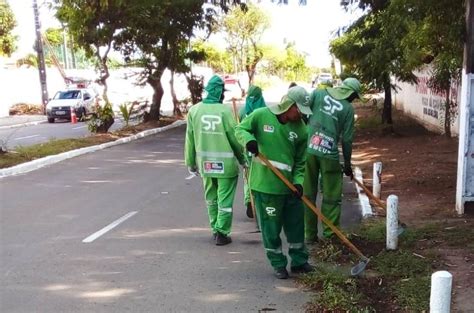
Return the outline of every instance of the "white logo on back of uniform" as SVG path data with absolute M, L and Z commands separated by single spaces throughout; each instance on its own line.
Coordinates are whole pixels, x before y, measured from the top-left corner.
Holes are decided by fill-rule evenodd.
M 216 125 L 221 124 L 222 120 L 220 116 L 216 115 L 203 115 L 201 118 L 201 122 L 204 124 L 203 129 L 206 131 L 212 130 L 213 132 L 216 128 Z
M 323 106 L 323 109 L 331 114 L 334 114 L 335 111 L 342 111 L 343 107 L 343 104 L 327 95 L 324 97 L 324 101 L 326 104 L 327 105 Z

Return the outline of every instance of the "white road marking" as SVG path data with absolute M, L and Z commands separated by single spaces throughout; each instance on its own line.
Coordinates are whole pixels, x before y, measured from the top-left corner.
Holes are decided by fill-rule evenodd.
M 105 227 L 89 236 L 82 241 L 84 243 L 88 243 L 92 242 L 96 239 L 103 235 L 117 226 L 137 213 L 139 212 L 137 211 L 132 211 L 123 216 Z
M 193 174 L 190 175 L 184 179 L 189 180 L 195 177 L 197 177 L 197 175 Z
M 40 135 L 32 135 L 28 136 L 20 137 L 13 139 L 16 140 L 28 139 L 31 138 L 37 137 Z
M 72 130 L 75 130 L 85 128 L 88 126 L 84 125 L 83 126 L 73 127 Z

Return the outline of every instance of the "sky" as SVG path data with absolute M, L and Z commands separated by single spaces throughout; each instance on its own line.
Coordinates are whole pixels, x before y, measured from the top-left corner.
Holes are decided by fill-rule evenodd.
M 260 5 L 270 17 L 272 26 L 265 34 L 263 42 L 283 46 L 284 41 L 294 41 L 297 49 L 308 54 L 307 61 L 309 65 L 320 67 L 329 67 L 331 60 L 328 50 L 329 42 L 333 37 L 332 33 L 340 27 L 348 25 L 358 17 L 361 13 L 357 11 L 344 12 L 339 0 L 307 0 L 307 6 L 297 6 L 297 0 L 289 0 L 289 5 L 279 5 L 273 4 L 268 0 L 262 0 Z M 17 20 L 17 26 L 14 32 L 19 37 L 18 48 L 12 58 L 20 58 L 33 51 L 33 45 L 35 37 L 35 30 L 32 5 L 33 0 L 7 0 Z M 60 27 L 59 23 L 44 4 L 44 0 L 37 0 L 40 7 L 40 17 L 42 30 L 52 27 Z

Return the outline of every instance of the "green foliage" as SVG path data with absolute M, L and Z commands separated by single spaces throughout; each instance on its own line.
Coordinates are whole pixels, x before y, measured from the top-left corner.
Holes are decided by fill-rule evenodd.
M 52 46 L 59 46 L 63 44 L 63 30 L 59 28 L 48 28 L 47 30 L 46 28 L 45 34 L 44 34 L 48 41 Z
M 138 104 L 135 102 L 131 102 L 133 103 L 121 103 L 123 104 L 119 105 L 119 109 L 123 118 L 125 122 L 125 126 L 128 126 L 129 124 L 130 118 L 133 112 L 133 110 L 136 104 Z
M 17 37 L 11 34 L 16 25 L 16 21 L 13 13 L 8 3 L 4 0 L 0 0 L 0 56 L 4 55 L 9 56 L 16 50 L 16 45 Z
M 16 66 L 18 67 L 22 66 L 33 67 L 37 68 L 38 66 L 38 59 L 36 54 L 30 53 L 24 57 L 16 60 Z
M 389 277 L 410 278 L 419 275 L 426 275 L 430 273 L 431 269 L 431 265 L 429 261 L 415 256 L 408 251 L 397 250 L 399 251 L 382 251 L 373 261 L 374 267 L 381 275 Z
M 95 133 L 106 133 L 114 122 L 114 113 L 110 102 L 106 102 L 104 106 L 97 105 L 95 111 L 92 116 L 88 122 L 88 128 L 90 132 Z
M 426 276 L 408 278 L 397 282 L 394 287 L 394 292 L 398 301 L 402 307 L 407 308 L 412 312 L 427 312 L 429 306 L 430 290 L 430 275 L 424 275 Z
M 262 63 L 262 71 L 268 75 L 275 75 L 288 81 L 309 81 L 312 72 L 306 63 L 306 58 L 304 54 L 296 50 L 293 44 L 288 44 L 284 51 L 272 46 L 265 47 L 263 48 L 264 60 Z
M 398 80 L 415 83 L 416 79 L 412 71 L 430 62 L 433 66 L 432 77 L 429 82 L 429 86 L 436 91 L 446 93 L 445 118 L 445 130 L 448 135 L 457 106 L 448 99 L 447 94 L 452 84 L 458 81 L 462 63 L 462 55 L 465 21 L 465 8 L 463 0 L 376 0 L 354 0 L 350 3 L 358 2 L 360 7 L 366 9 L 366 14 L 353 24 L 343 36 L 331 41 L 331 52 L 335 54 L 350 71 L 354 71 L 362 80 L 377 89 L 385 89 L 386 100 L 383 115 L 391 110 L 390 85 L 390 76 L 395 76 Z
M 54 0 L 56 7 L 56 17 L 62 22 L 68 25 L 69 32 L 73 37 L 78 46 L 83 48 L 87 57 L 95 57 L 97 61 L 97 66 L 99 73 L 98 82 L 105 87 L 102 95 L 106 102 L 108 102 L 107 91 L 107 79 L 110 75 L 107 61 L 110 50 L 118 32 L 124 25 L 127 10 L 130 6 L 129 1 L 123 0 Z
M 192 49 L 197 53 L 202 53 L 204 63 L 213 69 L 214 72 L 221 73 L 231 73 L 233 69 L 232 60 L 231 56 L 228 52 L 224 50 L 220 50 L 218 47 L 203 40 L 199 40 L 192 44 Z
M 248 73 L 250 85 L 252 84 L 257 64 L 263 59 L 263 50 L 260 42 L 261 38 L 270 25 L 269 17 L 259 8 L 256 5 L 250 4 L 244 7 L 234 7 L 228 15 L 223 19 L 221 27 L 225 34 L 225 39 L 228 45 L 228 50 L 235 61 L 235 66 L 234 71 L 239 72 L 244 70 Z

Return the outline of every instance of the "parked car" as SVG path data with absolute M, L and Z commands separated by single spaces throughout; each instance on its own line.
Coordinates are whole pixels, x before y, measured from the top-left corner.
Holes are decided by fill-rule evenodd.
M 312 83 L 312 86 L 313 88 L 318 86 L 321 84 L 328 85 L 332 85 L 333 83 L 333 78 L 331 74 L 329 73 L 319 73 L 314 79 Z
M 49 123 L 54 123 L 56 118 L 71 120 L 71 108 L 73 108 L 78 119 L 83 120 L 86 115 L 93 112 L 97 97 L 93 91 L 89 89 L 84 89 L 77 88 L 73 89 L 60 90 L 55 95 L 48 103 L 46 107 L 47 118 Z

